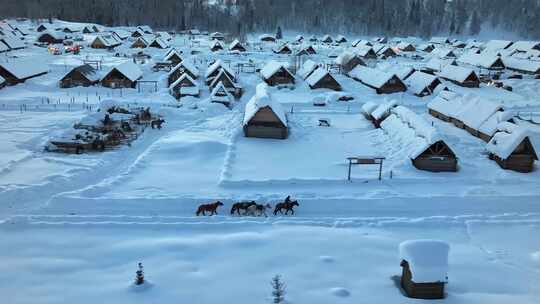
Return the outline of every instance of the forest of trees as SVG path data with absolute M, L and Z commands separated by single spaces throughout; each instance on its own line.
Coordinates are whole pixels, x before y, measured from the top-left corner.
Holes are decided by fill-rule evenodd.
M 57 18 L 65 20 L 93 22 L 111 26 L 147 24 L 156 28 L 182 30 L 192 28 L 211 31 L 218 30 L 237 35 L 257 31 L 274 32 L 278 25 L 285 31 L 297 30 L 307 33 L 330 33 L 401 36 L 406 35 L 416 35 L 427 37 L 434 35 L 475 35 L 486 28 L 513 33 L 524 38 L 540 38 L 540 0 L 3 0 L 0 6 L 0 15 L 4 17 Z

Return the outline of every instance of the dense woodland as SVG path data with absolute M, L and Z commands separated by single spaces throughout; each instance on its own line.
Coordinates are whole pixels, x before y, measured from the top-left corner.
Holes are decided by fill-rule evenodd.
M 0 16 L 5 17 L 56 18 L 73 21 L 87 21 L 113 26 L 147 24 L 156 28 L 180 30 L 194 28 L 225 31 L 237 35 L 257 31 L 274 31 L 278 25 L 288 31 L 294 30 L 310 33 L 332 33 L 378 35 L 419 35 L 425 37 L 436 35 L 448 35 L 461 36 L 478 34 L 483 28 L 509 32 L 525 38 L 540 38 L 540 0 L 114 0 L 3 0 L 0 6 Z

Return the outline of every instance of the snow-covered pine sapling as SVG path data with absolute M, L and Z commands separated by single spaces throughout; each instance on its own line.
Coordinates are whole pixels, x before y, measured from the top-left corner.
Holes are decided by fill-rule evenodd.
M 142 263 L 139 262 L 138 265 L 138 270 L 136 271 L 136 275 L 135 284 L 137 285 L 141 285 L 145 283 L 144 278 L 144 272 Z
M 276 304 L 280 304 L 285 302 L 285 298 L 284 297 L 286 292 L 285 289 L 285 285 L 282 281 L 280 275 L 277 275 L 272 278 L 271 284 L 272 288 L 272 299 L 273 299 L 272 303 Z

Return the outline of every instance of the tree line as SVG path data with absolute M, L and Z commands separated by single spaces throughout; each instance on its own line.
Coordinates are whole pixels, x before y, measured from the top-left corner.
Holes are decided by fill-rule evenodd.
M 25 17 L 33 19 L 54 18 L 71 21 L 92 22 L 112 26 L 147 24 L 155 28 L 162 29 L 183 30 L 193 28 L 211 31 L 222 31 L 237 35 L 253 32 L 273 32 L 279 26 L 285 30 L 319 34 L 327 33 L 334 34 L 380 35 L 397 36 L 415 35 L 425 37 L 436 35 L 467 36 L 480 34 L 482 30 L 488 29 L 509 32 L 524 38 L 540 38 L 540 0 L 331 0 L 134 0 L 3 0 L 0 6 L 0 17 Z

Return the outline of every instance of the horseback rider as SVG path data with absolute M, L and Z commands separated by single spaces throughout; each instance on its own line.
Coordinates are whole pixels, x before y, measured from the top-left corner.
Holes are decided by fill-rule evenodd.
M 286 203 L 290 203 L 291 202 L 291 198 L 289 194 L 285 199 L 284 203 L 285 202 Z

